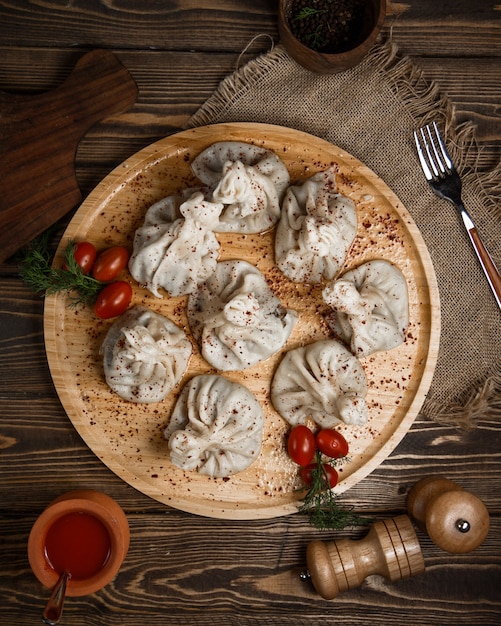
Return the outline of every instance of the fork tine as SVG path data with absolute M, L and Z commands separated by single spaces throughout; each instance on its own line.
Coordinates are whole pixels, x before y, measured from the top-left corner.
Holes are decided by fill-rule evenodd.
M 439 172 L 436 165 L 430 150 L 430 146 L 425 133 L 425 129 L 426 129 L 430 142 L 434 148 L 433 139 L 430 131 L 429 124 L 425 128 L 421 128 L 420 130 L 422 138 L 428 158 L 429 163 L 435 177 L 439 177 Z M 435 152 L 436 155 L 436 149 Z
M 414 131 L 414 136 L 420 163 L 426 178 L 429 181 L 440 178 L 441 176 L 453 171 L 454 167 L 451 159 L 446 149 L 437 126 L 436 121 L 432 123 L 433 128 L 429 125 L 419 128 L 418 131 Z
M 446 171 L 443 162 L 444 161 L 443 157 L 439 154 L 436 146 L 437 142 L 433 137 L 431 129 L 427 124 L 426 129 L 429 139 L 435 158 L 436 167 L 437 171 L 433 170 L 438 178 L 439 174 L 438 169 L 444 175 Z M 437 136 L 440 140 L 440 138 L 437 127 L 434 121 L 434 129 Z M 439 146 L 444 146 L 440 141 Z
M 444 161 L 449 171 L 453 169 L 453 164 L 451 159 L 446 149 L 437 126 L 436 122 L 433 122 L 435 132 L 441 152 Z M 435 149 L 435 144 L 434 147 Z
M 429 181 L 433 179 L 433 175 L 429 167 L 423 152 L 417 131 L 414 131 L 414 136 L 419 160 L 426 179 Z

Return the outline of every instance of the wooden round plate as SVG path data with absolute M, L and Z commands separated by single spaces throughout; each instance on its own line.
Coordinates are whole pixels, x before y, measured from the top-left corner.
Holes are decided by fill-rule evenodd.
M 388 456 L 408 430 L 419 411 L 430 385 L 438 352 L 440 324 L 439 299 L 435 275 L 426 246 L 412 218 L 392 191 L 366 166 L 332 144 L 305 133 L 273 125 L 246 123 L 224 123 L 180 132 L 144 148 L 110 173 L 82 204 L 69 225 L 57 251 L 55 263 L 60 263 L 69 240 L 91 240 L 99 249 L 116 243 L 131 247 L 135 230 L 141 225 L 147 208 L 158 199 L 187 187 L 200 185 L 191 173 L 190 162 L 201 150 L 218 141 L 245 141 L 273 150 L 285 161 L 293 182 L 335 165 L 339 190 L 355 201 L 358 217 L 358 231 L 342 272 L 373 258 L 383 258 L 399 266 L 408 284 L 410 321 L 405 342 L 398 348 L 361 359 L 368 381 L 369 422 L 363 427 L 339 425 L 350 444 L 350 461 L 342 466 L 337 493 L 341 493 L 365 477 Z M 195 347 L 184 379 L 162 403 L 139 405 L 122 400 L 109 389 L 104 379 L 100 345 L 112 321 L 97 320 L 90 307 L 69 308 L 65 295 L 47 296 L 45 311 L 45 339 L 49 366 L 59 397 L 73 425 L 93 452 L 115 473 L 136 489 L 163 503 L 188 512 L 216 518 L 239 519 L 271 518 L 295 512 L 300 498 L 297 466 L 287 458 L 285 444 L 289 425 L 274 411 L 269 398 L 270 379 L 285 350 L 331 336 L 324 319 L 326 308 L 321 297 L 321 288 L 295 284 L 284 278 L 274 265 L 273 243 L 274 231 L 255 235 L 218 234 L 222 246 L 220 259 L 242 258 L 258 266 L 283 304 L 299 312 L 299 320 L 284 350 L 251 369 L 224 374 L 248 387 L 262 403 L 266 418 L 262 450 L 257 460 L 245 471 L 225 479 L 215 479 L 172 466 L 163 432 L 178 394 L 186 380 L 199 373 L 212 371 Z M 190 334 L 185 312 L 186 298 L 154 297 L 126 274 L 134 289 L 133 303 L 143 304 L 173 320 Z

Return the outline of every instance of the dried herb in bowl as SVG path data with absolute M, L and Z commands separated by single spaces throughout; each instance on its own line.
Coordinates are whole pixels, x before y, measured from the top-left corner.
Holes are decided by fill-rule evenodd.
M 365 36 L 364 30 L 365 0 L 291 0 L 289 7 L 289 27 L 292 33 L 301 43 L 310 48 L 326 54 L 332 54 L 341 53 L 351 49 L 360 43 Z

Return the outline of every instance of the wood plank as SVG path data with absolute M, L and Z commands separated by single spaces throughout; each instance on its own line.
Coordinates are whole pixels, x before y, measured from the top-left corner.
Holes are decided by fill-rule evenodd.
M 334 624 L 363 624 L 369 621 L 376 625 L 401 624 L 412 617 L 412 623 L 442 625 L 471 625 L 473 619 L 483 626 L 495 625 L 500 606 L 496 570 L 501 564 L 499 556 L 494 560 L 488 546 L 481 546 L 470 556 L 453 556 L 445 554 L 419 534 L 427 570 L 422 574 L 393 584 L 378 576 L 370 576 L 360 588 L 345 593 L 333 601 L 325 601 L 316 594 L 310 584 L 299 580 L 299 572 L 304 569 L 306 545 L 314 539 L 331 541 L 320 533 L 299 527 L 288 519 L 243 526 L 239 523 L 208 520 L 204 527 L 204 551 L 200 550 L 200 530 L 195 518 L 174 514 L 128 515 L 133 540 L 124 564 L 116 579 L 102 592 L 83 598 L 69 598 L 65 605 L 64 622 L 79 625 L 136 625 L 139 615 L 144 624 L 163 625 L 168 614 L 170 623 L 201 625 L 210 620 L 228 626 L 262 623 L 281 625 L 286 620 L 288 624 Z M 26 540 L 34 518 L 26 516 L 13 518 L 2 526 L 0 540 L 4 546 L 3 573 L 13 586 L 15 601 L 4 606 L 4 617 L 11 623 L 37 623 L 47 593 L 29 571 L 25 550 Z M 500 537 L 501 523 L 495 519 L 492 531 L 494 536 Z M 362 537 L 366 531 L 358 533 L 339 533 L 356 539 Z M 482 588 L 482 599 L 467 590 Z M 433 606 L 433 622 L 429 621 L 429 606 Z M 23 622 L 19 621 L 21 606 Z
M 254 37 L 263 33 L 278 41 L 276 18 L 278 3 L 274 1 L 257 0 L 245 8 L 236 0 L 228 0 L 222 5 L 215 5 L 209 0 L 186 0 L 181 3 L 165 2 L 146 5 L 138 0 L 123 6 L 119 3 L 96 3 L 91 0 L 84 0 L 76 5 L 65 6 L 54 3 L 39 4 L 34 11 L 26 11 L 20 3 L 5 3 L 0 8 L 1 40 L 7 45 L 31 48 L 51 47 L 55 40 L 60 47 L 94 48 L 103 46 L 114 49 L 138 49 L 185 51 L 191 50 L 212 51 L 217 40 L 219 51 L 241 52 Z M 398 44 L 401 40 L 410 52 L 415 54 L 447 56 L 463 56 L 474 55 L 501 56 L 500 40 L 493 32 L 493 25 L 501 26 L 500 16 L 494 5 L 486 0 L 438 3 L 431 0 L 412 0 L 406 3 L 392 3 L 389 8 L 385 32 L 392 30 Z M 205 27 L 199 27 L 201 20 Z
M 105 41 L 107 48 L 181 50 L 214 50 L 214 41 L 218 41 L 218 50 L 239 50 L 259 32 L 268 31 L 271 25 L 275 31 L 277 3 L 264 0 L 257 0 L 245 8 L 237 0 L 228 0 L 222 5 L 216 5 L 208 0 L 185 0 L 181 3 L 175 2 L 158 2 L 154 3 L 128 2 L 125 7 L 118 3 L 97 3 L 90 0 L 85 0 L 77 5 L 59 6 L 55 3 L 39 5 L 32 11 L 27 11 L 17 3 L 4 4 L 0 9 L 0 21 L 3 30 L 2 39 L 9 45 L 28 47 L 50 46 L 56 40 L 60 46 L 101 47 Z
M 218 53 L 188 52 L 176 53 L 161 51 L 119 51 L 115 54 L 132 75 L 139 87 L 139 97 L 134 109 L 137 113 L 142 112 L 144 117 L 141 121 L 147 123 L 149 114 L 155 115 L 155 105 L 162 105 L 164 117 L 174 120 L 179 116 L 177 124 L 194 111 L 212 92 L 224 77 L 270 47 L 268 41 L 259 52 L 248 52 L 242 57 L 237 53 Z M 492 118 L 493 123 L 497 122 L 496 106 L 499 87 L 500 65 L 488 59 L 463 56 L 445 59 L 435 55 L 420 56 L 404 47 L 400 49 L 402 54 L 409 54 L 418 66 L 435 79 L 455 98 L 469 97 L 463 102 L 473 108 L 479 105 L 485 108 L 484 115 Z M 33 62 L 33 49 L 0 47 L 0 89 L 18 93 L 35 93 L 52 89 L 62 84 L 74 65 L 83 56 L 83 51 L 41 49 L 37 51 L 38 62 Z M 205 68 L 201 73 L 199 67 Z
M 122 51 L 117 56 L 138 83 L 139 95 L 135 106 L 124 115 L 114 115 L 93 127 L 79 144 L 77 155 L 77 178 L 85 196 L 115 166 L 143 147 L 180 129 L 197 109 L 207 100 L 223 79 L 237 67 L 238 54 L 222 54 Z M 415 64 L 425 72 L 425 77 L 436 82 L 455 104 L 459 121 L 472 120 L 477 126 L 478 139 L 484 144 L 479 164 L 480 169 L 491 169 L 499 160 L 499 144 L 498 95 L 501 78 L 501 64 L 473 58 L 442 59 L 434 57 L 412 57 Z M 15 73 L 16 81 L 9 86 L 15 91 L 26 92 L 53 89 L 77 60 L 80 53 L 45 50 L 41 51 L 40 72 L 29 65 L 30 50 L 19 49 L 15 57 L 17 61 Z M 0 88 L 7 88 L 1 69 L 2 54 L 0 54 Z M 252 58 L 253 54 L 247 54 L 240 61 L 240 66 Z M 199 67 L 207 68 L 201 75 Z
M 458 121 L 471 121 L 476 127 L 476 135 L 478 140 L 490 152 L 493 159 L 497 156 L 498 162 L 500 149 L 499 136 L 500 132 L 499 107 L 501 76 L 501 63 L 493 63 L 486 59 L 449 59 L 421 58 L 416 61 L 428 80 L 436 82 L 442 92 L 447 94 L 456 109 Z

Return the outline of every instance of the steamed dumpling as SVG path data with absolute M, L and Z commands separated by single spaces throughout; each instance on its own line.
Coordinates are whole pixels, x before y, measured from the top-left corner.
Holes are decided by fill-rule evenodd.
M 219 375 L 206 375 L 196 376 L 185 385 L 172 413 L 170 423 L 163 433 L 169 444 L 171 463 L 185 470 L 198 470 L 199 473 L 216 477 L 225 477 L 244 470 L 258 457 L 261 448 L 264 423 L 264 415 L 261 405 L 252 393 L 243 385 L 226 379 Z
M 365 373 L 359 361 L 340 342 L 333 340 L 322 340 L 289 351 L 282 360 L 272 380 L 271 393 L 271 400 L 278 413 L 291 425 L 304 424 L 309 417 L 321 428 L 331 428 L 341 421 L 347 424 L 364 425 L 368 418 L 368 411 L 365 399 L 367 391 L 367 385 Z
M 213 231 L 218 222 L 223 205 L 205 200 L 202 192 L 196 191 L 186 200 L 181 196 L 170 196 L 152 205 L 147 211 L 143 226 L 138 229 L 135 234 L 133 250 L 129 263 L 130 274 L 156 297 L 162 297 L 158 289 L 163 288 L 170 296 L 181 296 L 190 293 L 198 283 L 204 280 L 214 271 L 217 261 L 220 245 Z
M 317 284 L 323 279 L 330 280 L 338 273 L 345 259 L 347 252 L 355 237 L 357 228 L 357 218 L 354 204 L 352 200 L 336 192 L 336 186 L 334 168 L 316 174 L 300 185 L 289 187 L 282 204 L 282 212 L 275 236 L 275 254 L 277 266 L 291 281 L 304 283 Z
M 183 331 L 170 320 L 140 305 L 135 305 L 117 318 L 108 331 L 101 348 L 106 382 L 113 391 L 126 400 L 138 403 L 150 403 L 162 401 L 179 381 L 186 370 L 192 351 L 192 344 Z
M 204 283 L 198 286 L 188 299 L 187 311 L 190 328 L 203 356 L 208 363 L 220 371 L 241 370 L 248 368 L 268 358 L 284 346 L 297 320 L 297 314 L 293 311 L 284 308 L 268 286 L 264 277 L 259 270 L 245 261 L 233 260 L 218 263 L 215 273 Z
M 207 148 L 194 159 L 191 166 L 194 173 L 211 191 L 211 201 L 224 204 L 216 232 L 256 233 L 267 230 L 278 221 L 280 214 L 280 203 L 290 179 L 287 168 L 281 159 L 272 151 L 245 142 L 229 141 L 215 143 Z
M 404 341 L 406 328 L 408 324 L 408 294 L 405 278 L 397 267 L 385 260 L 373 260 L 345 273 L 342 277 L 325 287 L 322 294 L 324 301 L 335 310 L 330 323 L 338 335 L 349 345 L 356 356 L 367 356 L 377 351 L 388 350 L 398 346 Z

